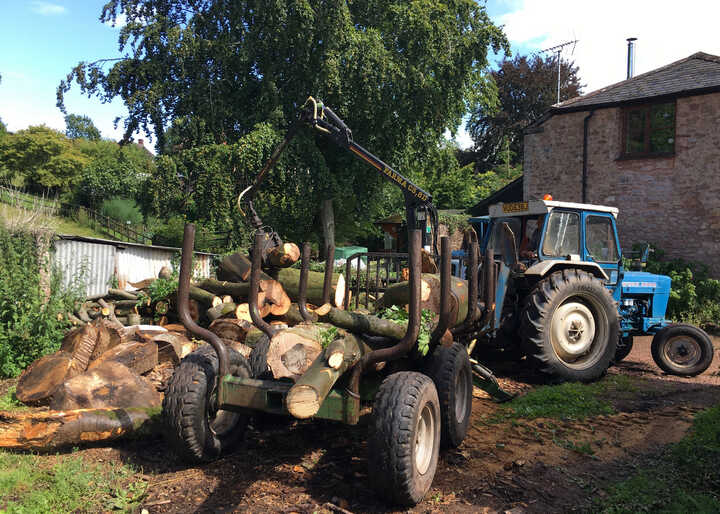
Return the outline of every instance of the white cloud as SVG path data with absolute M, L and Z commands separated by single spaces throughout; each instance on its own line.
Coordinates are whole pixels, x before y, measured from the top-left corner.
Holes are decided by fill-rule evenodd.
M 720 40 L 717 36 L 717 21 L 720 17 L 720 3 L 700 0 L 689 0 L 680 3 L 668 0 L 607 0 L 601 3 L 575 0 L 522 0 L 514 10 L 494 21 L 505 26 L 506 33 L 513 46 L 521 45 L 539 50 L 575 39 L 579 40 L 573 54 L 567 49 L 563 57 L 573 59 L 578 66 L 582 82 L 587 85 L 586 93 L 626 79 L 627 37 L 636 37 L 635 75 L 643 73 L 686 57 L 698 51 L 720 55 Z
M 43 1 L 33 1 L 31 4 L 32 11 L 40 15 L 49 16 L 63 14 L 67 11 L 64 6 Z

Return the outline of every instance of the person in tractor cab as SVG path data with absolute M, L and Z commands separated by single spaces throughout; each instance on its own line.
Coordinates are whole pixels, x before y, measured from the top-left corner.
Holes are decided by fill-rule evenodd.
M 541 215 L 534 218 L 526 218 L 525 223 L 523 237 L 520 243 L 519 252 L 519 257 L 525 260 L 529 260 L 537 258 L 538 254 L 537 255 L 541 234 L 542 228 L 545 216 Z

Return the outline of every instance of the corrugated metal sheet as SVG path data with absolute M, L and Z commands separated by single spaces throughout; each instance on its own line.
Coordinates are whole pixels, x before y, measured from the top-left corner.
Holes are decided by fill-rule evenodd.
M 68 287 L 76 281 L 82 281 L 85 285 L 86 297 L 98 297 L 106 294 L 115 270 L 115 262 L 116 250 L 115 246 L 105 244 L 93 243 L 83 241 L 57 240 L 55 244 L 54 264 L 62 271 L 64 287 Z
M 75 281 L 81 280 L 86 284 L 85 291 L 88 298 L 104 296 L 113 281 L 113 277 L 117 276 L 119 288 L 131 291 L 136 289 L 128 283 L 156 277 L 163 266 L 173 267 L 171 262 L 174 256 L 180 255 L 180 249 L 127 243 L 81 237 L 65 236 L 55 242 L 54 263 L 63 273 L 63 283 L 67 287 Z M 193 275 L 196 279 L 209 277 L 213 254 L 195 253 Z

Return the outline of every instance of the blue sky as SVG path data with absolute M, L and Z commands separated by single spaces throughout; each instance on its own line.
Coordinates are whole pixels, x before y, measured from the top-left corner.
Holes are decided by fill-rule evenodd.
M 504 26 L 514 52 L 529 53 L 575 39 L 580 40 L 574 48 L 568 47 L 564 57 L 573 59 L 578 64 L 582 81 L 587 85 L 587 92 L 625 79 L 626 37 L 638 37 L 636 75 L 701 51 L 720 55 L 720 39 L 717 34 L 717 21 L 720 17 L 720 2 L 689 0 L 681 3 L 669 0 L 606 0 L 600 3 L 581 0 L 492 0 L 487 3 L 488 13 L 496 23 Z M 117 41 L 118 29 L 99 23 L 99 15 L 106 0 L 0 0 L 0 117 L 12 132 L 41 123 L 64 131 L 63 115 L 55 105 L 57 85 L 78 62 L 118 56 Z M 113 119 L 126 113 L 120 101 L 103 104 L 97 98 L 87 99 L 75 86 L 66 97 L 67 112 L 89 115 L 105 137 L 120 139 L 123 126 L 113 129 Z M 461 130 L 457 141 L 464 147 L 470 141 Z

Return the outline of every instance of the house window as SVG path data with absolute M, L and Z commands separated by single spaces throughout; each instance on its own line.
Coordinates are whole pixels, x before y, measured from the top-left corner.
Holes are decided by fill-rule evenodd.
M 623 157 L 665 156 L 674 154 L 675 128 L 675 102 L 669 103 L 653 104 L 632 107 L 624 109 L 624 138 Z

